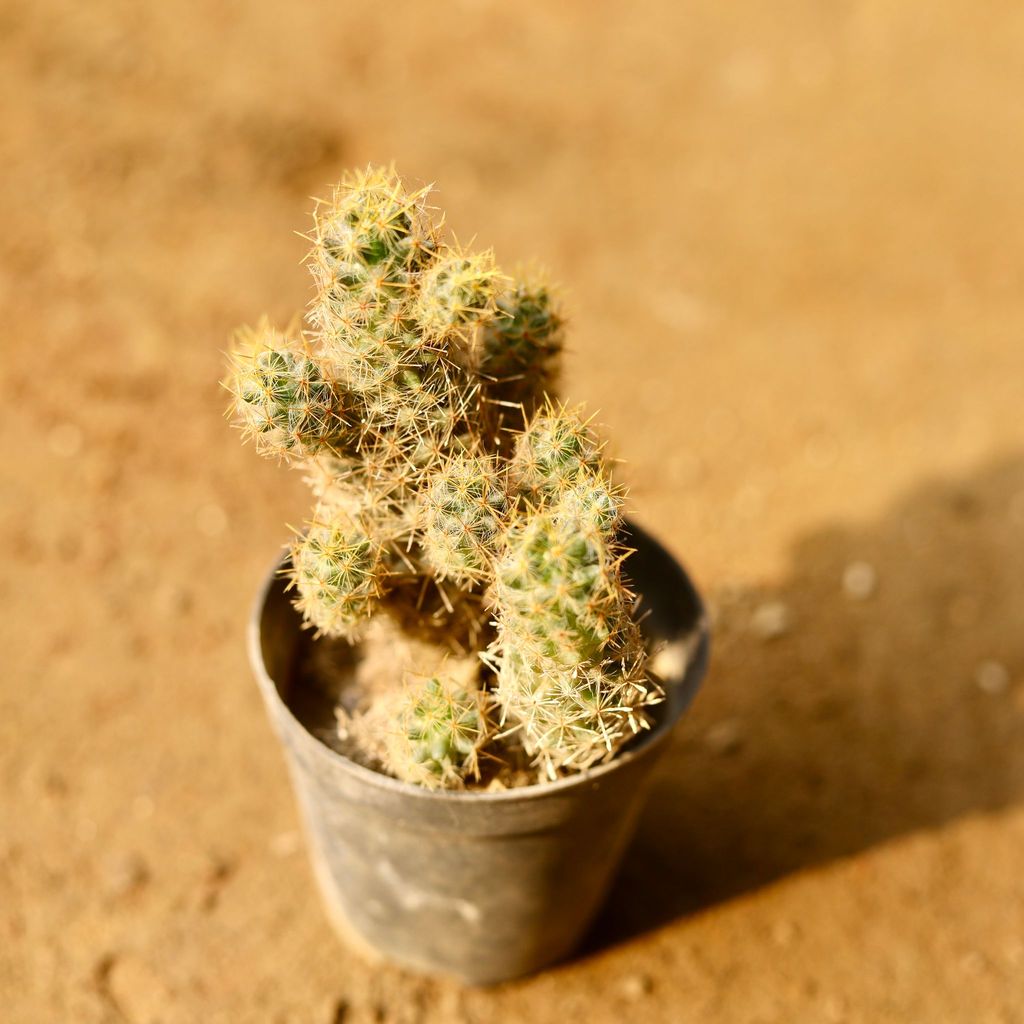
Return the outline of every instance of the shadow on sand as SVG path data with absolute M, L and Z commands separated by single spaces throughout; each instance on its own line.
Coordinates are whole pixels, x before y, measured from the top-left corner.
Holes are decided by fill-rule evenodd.
M 965 481 L 926 483 L 901 500 L 877 523 L 819 529 L 796 542 L 788 579 L 777 589 L 714 594 L 718 610 L 711 675 L 692 715 L 683 722 L 659 769 L 633 845 L 584 952 L 595 952 L 801 870 L 861 851 L 904 833 L 935 828 L 969 813 L 997 810 L 1024 799 L 1024 704 L 1018 698 L 1024 662 L 1024 457 L 993 463 Z M 749 627 L 754 608 L 776 600 L 788 606 L 792 625 L 784 635 L 766 642 Z M 843 589 L 845 567 L 862 560 L 877 571 L 877 589 L 868 599 L 854 600 Z M 979 666 L 991 658 L 1009 669 L 1009 685 L 990 667 L 987 690 L 975 681 Z M 709 743 L 709 726 L 731 721 L 718 729 L 719 744 Z

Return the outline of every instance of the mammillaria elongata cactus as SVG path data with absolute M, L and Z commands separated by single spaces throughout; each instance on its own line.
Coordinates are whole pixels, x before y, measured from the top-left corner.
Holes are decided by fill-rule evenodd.
M 388 615 L 405 630 L 461 654 L 474 648 L 480 656 L 475 688 L 438 675 L 406 687 L 391 717 L 383 766 L 399 778 L 429 786 L 461 787 L 478 778 L 481 758 L 497 765 L 514 745 L 549 779 L 608 759 L 648 722 L 645 709 L 661 697 L 645 671 L 645 646 L 632 614 L 634 601 L 622 579 L 621 494 L 612 484 L 598 442 L 580 414 L 553 401 L 564 324 L 546 284 L 533 278 L 518 283 L 497 272 L 491 253 L 467 253 L 444 242 L 425 190 L 408 190 L 392 169 L 369 169 L 344 178 L 329 201 L 316 206 L 309 264 L 317 287 L 303 334 L 281 333 L 266 323 L 239 333 L 228 379 L 233 419 L 261 453 L 304 466 L 317 502 L 308 530 L 293 543 L 289 572 L 302 618 L 322 635 L 359 641 L 373 615 Z

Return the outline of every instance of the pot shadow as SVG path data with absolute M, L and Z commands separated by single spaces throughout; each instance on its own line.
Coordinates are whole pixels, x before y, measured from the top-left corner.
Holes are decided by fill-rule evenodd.
M 711 675 L 691 714 L 684 718 L 657 772 L 637 835 L 583 953 L 593 953 L 801 870 L 847 856 L 906 833 L 936 828 L 969 813 L 997 811 L 1024 799 L 1024 456 L 997 461 L 961 482 L 934 481 L 917 488 L 878 521 L 864 526 L 832 526 L 812 532 L 795 543 L 790 574 L 778 589 L 723 590 L 712 595 L 715 618 Z M 784 605 L 791 623 L 784 634 L 768 640 L 751 625 L 771 618 L 764 605 Z M 858 562 L 873 568 L 878 583 L 869 597 L 850 596 L 857 583 L 870 590 L 871 569 L 850 569 Z

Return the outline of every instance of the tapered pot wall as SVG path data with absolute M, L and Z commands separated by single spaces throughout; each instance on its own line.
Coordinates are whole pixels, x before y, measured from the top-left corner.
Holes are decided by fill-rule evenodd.
M 685 573 L 659 545 L 636 526 L 631 526 L 626 571 L 642 598 L 643 630 L 664 649 L 659 661 L 668 693 L 654 727 L 609 764 L 555 783 L 491 793 L 429 791 L 360 767 L 314 737 L 293 714 L 298 678 L 294 670 L 301 645 L 311 643 L 277 573 L 271 575 L 259 599 L 250 628 L 250 656 L 272 722 L 283 743 L 309 838 L 311 859 L 330 916 L 342 934 L 395 961 L 418 970 L 453 975 L 469 983 L 488 984 L 531 973 L 570 954 L 597 911 L 632 833 L 650 775 L 673 725 L 691 701 L 705 673 L 708 653 L 707 625 L 700 599 Z

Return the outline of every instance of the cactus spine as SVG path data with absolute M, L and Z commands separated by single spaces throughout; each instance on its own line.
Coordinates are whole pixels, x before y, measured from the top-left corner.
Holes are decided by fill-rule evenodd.
M 385 767 L 401 779 L 429 786 L 458 787 L 477 777 L 481 755 L 497 765 L 512 735 L 548 779 L 610 758 L 647 720 L 645 708 L 660 697 L 645 673 L 645 649 L 621 572 L 621 493 L 612 485 L 597 439 L 578 413 L 552 401 L 565 322 L 548 286 L 536 276 L 516 282 L 498 272 L 492 254 L 461 251 L 443 241 L 440 220 L 427 204 L 428 189 L 408 190 L 393 169 L 371 168 L 348 176 L 316 210 L 308 262 L 316 289 L 302 337 L 263 325 L 239 335 L 227 382 L 233 419 L 260 453 L 302 465 L 318 502 L 312 523 L 292 547 L 290 575 L 300 613 L 317 632 L 358 642 L 373 615 L 388 615 L 410 635 L 425 636 L 463 654 L 468 646 L 480 652 L 480 678 L 470 686 L 435 675 L 406 694 L 394 716 Z

